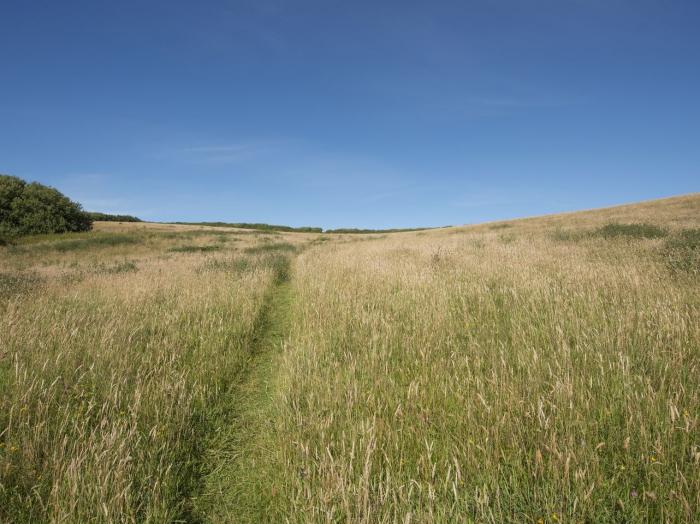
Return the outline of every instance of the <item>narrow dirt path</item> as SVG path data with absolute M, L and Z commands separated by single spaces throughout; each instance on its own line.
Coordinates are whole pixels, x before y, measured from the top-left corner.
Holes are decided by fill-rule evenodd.
M 293 297 L 291 280 L 291 260 L 285 257 L 284 262 L 275 264 L 276 275 L 256 321 L 250 352 L 250 361 L 246 373 L 230 394 L 231 410 L 228 423 L 222 427 L 210 444 L 208 461 L 210 469 L 203 479 L 202 491 L 195 502 L 197 520 L 203 522 L 251 522 L 259 520 L 267 514 L 274 492 L 261 472 L 261 465 L 270 460 L 269 448 L 266 444 L 270 435 L 269 412 L 274 409 L 275 373 L 284 341 L 289 331 Z

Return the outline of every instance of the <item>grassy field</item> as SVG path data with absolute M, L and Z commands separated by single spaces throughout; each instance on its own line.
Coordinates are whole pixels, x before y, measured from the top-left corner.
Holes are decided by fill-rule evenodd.
M 429 231 L 358 235 L 264 232 L 177 225 L 99 223 L 92 233 L 26 238 L 16 245 L 0 247 L 0 522 L 696 522 L 700 513 L 700 194 L 610 209 Z

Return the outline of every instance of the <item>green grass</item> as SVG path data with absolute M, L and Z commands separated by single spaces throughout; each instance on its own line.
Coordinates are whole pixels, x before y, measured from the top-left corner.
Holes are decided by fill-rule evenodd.
M 664 237 L 668 234 L 667 230 L 656 225 L 647 223 L 632 223 L 628 224 L 620 223 L 610 223 L 593 230 L 577 229 L 566 229 L 558 228 L 550 233 L 550 238 L 556 241 L 571 242 L 576 242 L 589 239 L 601 238 L 606 239 L 655 239 Z
M 677 274 L 684 274 L 696 277 L 700 276 L 700 228 L 685 229 L 675 234 L 667 239 L 662 250 L 667 266 L 672 273 Z
M 195 496 L 194 505 L 196 509 L 192 518 L 209 522 L 222 522 L 234 519 L 239 522 L 274 522 L 278 516 L 275 505 L 275 479 L 264 475 L 262 464 L 270 461 L 269 445 L 274 444 L 274 440 L 267 438 L 273 430 L 268 423 L 276 410 L 274 382 L 283 342 L 288 335 L 290 326 L 293 297 L 290 282 L 290 259 L 284 256 L 275 256 L 273 264 L 275 277 L 273 285 L 266 296 L 255 324 L 249 359 L 245 371 L 229 391 L 229 409 L 220 415 L 221 426 L 208 443 L 201 491 Z
M 666 230 L 656 225 L 647 223 L 634 223 L 630 224 L 610 223 L 594 231 L 592 235 L 608 239 L 613 238 L 629 238 L 640 239 L 644 238 L 649 239 L 661 238 L 669 234 Z
M 52 251 L 62 253 L 77 251 L 84 251 L 121 246 L 128 246 L 138 244 L 144 241 L 144 236 L 135 233 L 125 234 L 88 232 L 90 233 L 77 233 L 57 235 L 38 235 L 22 238 L 8 248 L 11 253 L 42 253 Z

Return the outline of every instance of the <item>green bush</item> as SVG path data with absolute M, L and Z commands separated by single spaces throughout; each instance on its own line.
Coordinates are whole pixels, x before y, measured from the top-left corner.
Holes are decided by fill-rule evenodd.
M 0 237 L 6 240 L 11 237 L 32 234 L 57 233 L 84 231 L 90 230 L 92 226 L 92 220 L 82 209 L 80 205 L 72 201 L 55 189 L 35 182 L 27 183 L 19 178 L 0 174 Z

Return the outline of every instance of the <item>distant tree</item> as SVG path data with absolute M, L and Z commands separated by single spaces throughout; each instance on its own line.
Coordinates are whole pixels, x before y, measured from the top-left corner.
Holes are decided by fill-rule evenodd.
M 6 237 L 42 233 L 58 233 L 84 231 L 90 230 L 92 226 L 92 221 L 79 204 L 72 201 L 56 189 L 35 182 L 28 183 L 17 177 L 0 175 L 0 236 Z
M 221 227 L 227 227 L 243 229 L 250 229 L 266 231 L 293 232 L 312 232 L 319 233 L 323 232 L 323 229 L 319 227 L 311 227 L 307 226 L 303 227 L 296 227 L 281 225 L 277 225 L 262 223 L 237 223 L 215 222 L 173 222 L 174 224 L 193 225 Z
M 140 218 L 134 216 L 128 215 L 118 215 L 96 212 L 90 211 L 86 212 L 93 221 L 99 221 L 122 222 L 143 222 Z

